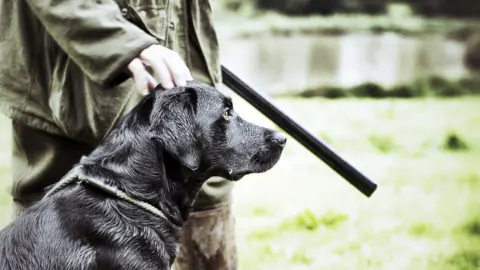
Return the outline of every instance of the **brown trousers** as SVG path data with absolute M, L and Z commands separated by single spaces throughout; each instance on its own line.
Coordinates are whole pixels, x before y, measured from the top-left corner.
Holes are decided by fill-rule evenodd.
M 221 179 L 211 179 L 205 185 L 195 209 L 184 226 L 181 233 L 181 248 L 173 269 L 178 270 L 232 270 L 237 268 L 236 247 L 235 243 L 234 218 L 231 209 L 231 185 L 224 186 Z M 92 146 L 77 142 L 64 137 L 55 136 L 36 129 L 31 128 L 17 122 L 13 122 L 13 177 L 14 181 L 12 191 L 16 216 L 22 214 L 23 210 L 42 198 L 46 186 L 52 184 L 52 181 L 57 181 L 71 169 L 73 165 L 79 161 L 82 155 L 86 155 L 93 150 Z

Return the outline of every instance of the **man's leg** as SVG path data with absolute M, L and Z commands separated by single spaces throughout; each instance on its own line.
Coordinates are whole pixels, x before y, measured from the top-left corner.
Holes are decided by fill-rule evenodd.
M 233 183 L 220 178 L 211 178 L 203 187 L 195 204 L 195 208 L 183 228 L 181 235 L 181 243 L 180 252 L 173 267 L 174 270 L 230 270 L 237 269 L 237 254 L 235 238 L 235 222 L 233 214 L 231 210 L 231 191 Z

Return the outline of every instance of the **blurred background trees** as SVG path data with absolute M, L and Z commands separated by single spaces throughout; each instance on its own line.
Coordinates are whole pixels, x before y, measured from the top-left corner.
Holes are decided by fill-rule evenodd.
M 437 270 L 480 269 L 480 156 L 480 120 L 478 112 L 480 101 L 480 0 L 212 0 L 216 6 L 223 63 L 248 83 L 275 99 L 281 108 L 338 151 L 347 154 L 356 166 L 380 183 L 379 196 L 374 195 L 371 201 L 353 202 L 355 195 L 346 195 L 350 187 L 334 180 L 313 160 L 308 164 L 306 151 L 291 146 L 277 169 L 269 172 L 275 191 L 267 184 L 263 185 L 266 191 L 261 193 L 258 183 L 268 181 L 266 174 L 258 176 L 258 181 L 237 183 L 236 194 L 240 225 L 238 229 L 240 269 L 414 269 Z M 462 198 L 456 203 L 445 203 L 445 198 Z M 297 216 L 285 214 L 293 208 L 300 209 Z M 346 187 L 342 192 L 332 191 L 332 185 Z M 252 108 L 251 120 L 261 119 Z M 243 112 L 250 107 L 246 106 L 238 110 Z
M 434 17 L 440 16 L 442 17 L 471 18 L 480 16 L 480 0 L 399 0 L 395 1 L 383 0 L 340 0 L 336 1 L 324 0 L 224 0 L 226 6 L 232 10 L 237 10 L 243 5 L 251 5 L 260 10 L 271 10 L 290 15 L 305 15 L 320 14 L 327 15 L 337 13 L 353 13 L 380 14 L 385 13 L 389 3 L 405 3 L 409 5 L 415 13 L 425 16 Z
M 480 33 L 476 33 L 471 36 L 467 43 L 467 47 L 464 59 L 465 66 L 469 69 L 473 71 L 480 71 Z
M 406 3 L 410 4 L 414 11 L 418 14 L 428 16 L 443 16 L 459 18 L 471 18 L 480 16 L 480 1 L 476 0 L 431 0 L 427 1 L 409 0 L 405 0 Z
M 252 14 L 259 14 L 267 12 L 274 12 L 283 15 L 293 17 L 301 17 L 317 15 L 326 16 L 338 14 L 352 14 L 385 15 L 389 13 L 389 4 L 399 4 L 406 5 L 411 13 L 414 15 L 428 19 L 428 18 L 458 20 L 473 20 L 480 19 L 480 0 L 374 0 L 338 0 L 334 1 L 328 0 L 222 0 L 220 5 L 226 10 L 236 12 L 242 10 L 246 10 Z M 471 70 L 480 70 L 480 22 L 479 26 L 474 28 L 466 27 L 454 35 L 463 40 L 467 41 L 468 46 L 464 58 L 464 62 L 466 67 Z

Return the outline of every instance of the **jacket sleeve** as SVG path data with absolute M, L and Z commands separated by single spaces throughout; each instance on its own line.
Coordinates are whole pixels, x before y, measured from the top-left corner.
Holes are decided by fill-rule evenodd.
M 92 81 L 107 87 L 118 85 L 130 77 L 126 67 L 143 49 L 158 42 L 155 38 L 123 18 L 119 7 L 114 0 L 102 0 L 98 1 L 86 0 L 27 0 L 31 8 L 47 31 L 59 45 Z

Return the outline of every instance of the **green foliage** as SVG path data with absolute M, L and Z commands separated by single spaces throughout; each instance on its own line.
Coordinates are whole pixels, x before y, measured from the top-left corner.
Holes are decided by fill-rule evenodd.
M 308 208 L 294 217 L 283 221 L 277 227 L 255 230 L 249 233 L 247 237 L 250 241 L 257 241 L 261 240 L 266 241 L 299 231 L 310 232 L 316 231 L 322 227 L 330 229 L 335 229 L 349 219 L 347 215 L 330 211 L 323 215 L 317 215 Z
M 331 99 L 345 97 L 348 95 L 342 88 L 338 87 L 326 87 L 324 91 L 324 96 L 328 98 L 333 98 Z
M 322 132 L 318 134 L 318 138 L 319 138 L 325 142 L 325 143 L 329 144 L 333 144 L 334 142 L 333 138 L 327 133 L 326 132 Z
M 380 98 L 385 96 L 385 89 L 381 86 L 377 84 L 373 83 L 365 83 L 358 86 L 353 87 L 349 92 L 354 96 L 357 97 L 367 97 Z
M 304 98 L 308 98 L 320 96 L 333 99 L 346 97 L 349 95 L 348 94 L 345 88 L 337 87 L 333 86 L 331 87 L 327 87 L 315 89 L 308 89 L 299 93 L 299 96 Z
M 458 96 L 462 95 L 466 93 L 465 89 L 459 86 L 457 82 L 453 82 L 441 77 L 437 76 L 432 76 L 432 77 L 428 79 L 427 83 L 429 88 L 432 91 L 434 95 L 444 97 L 449 97 Z
M 468 39 L 466 52 L 464 56 L 464 60 L 465 66 L 473 71 L 480 71 L 480 31 L 479 31 L 474 34 Z
M 313 258 L 310 257 L 305 254 L 305 252 L 301 251 L 297 251 L 292 255 L 291 260 L 293 263 L 297 263 L 305 265 L 310 265 L 314 261 Z
M 411 98 L 417 96 L 419 96 L 417 90 L 418 89 L 413 86 L 405 85 L 396 85 L 386 93 L 385 97 L 396 98 Z
M 430 0 L 426 1 L 410 0 L 398 0 L 393 2 L 386 0 L 340 0 L 336 1 L 322 0 L 227 0 L 220 0 L 221 4 L 227 9 L 233 11 L 238 11 L 245 5 L 250 5 L 261 11 L 274 11 L 290 15 L 305 15 L 320 14 L 329 15 L 337 13 L 363 13 L 373 15 L 384 14 L 390 5 L 394 5 L 402 2 L 417 14 L 428 17 L 435 17 L 446 16 L 456 18 L 477 18 L 480 13 L 480 1 L 476 0 Z
M 309 89 L 293 95 L 304 98 L 323 97 L 332 99 L 349 97 L 364 98 L 407 98 L 432 97 L 456 97 L 468 95 L 475 95 L 480 94 L 480 76 L 474 76 L 462 78 L 457 80 L 450 80 L 437 76 L 433 76 L 416 80 L 409 84 L 396 85 L 389 88 L 372 82 L 365 83 L 352 87 L 346 87 L 344 88 L 336 86 L 326 87 L 320 87 L 316 89 Z
M 279 230 L 271 229 L 267 229 L 263 230 L 254 230 L 249 233 L 247 237 L 247 240 L 253 241 L 251 240 L 260 241 L 268 241 L 273 238 L 277 237 L 280 235 L 278 231 Z
M 386 12 L 388 0 L 360 0 L 360 11 L 365 13 L 374 15 L 379 14 L 385 13 Z
M 465 231 L 468 235 L 473 236 L 480 237 L 480 217 L 477 216 L 477 217 L 467 222 L 463 227 L 464 233 Z
M 457 134 L 453 132 L 449 132 L 446 136 L 443 146 L 443 148 L 449 151 L 465 151 L 469 148 L 466 142 Z
M 471 250 L 464 250 L 466 251 L 461 251 L 456 253 L 448 260 L 448 264 L 454 266 L 456 270 L 472 270 L 479 269 L 480 267 L 480 254 L 479 252 L 474 250 L 470 251 Z
M 455 1 L 449 0 L 430 0 L 430 2 L 438 2 L 438 11 L 439 15 L 444 15 L 459 18 L 478 18 L 480 13 L 480 1 L 476 0 L 453 0 Z
M 433 228 L 431 224 L 421 223 L 416 223 L 410 227 L 409 232 L 411 235 L 419 237 L 424 236 L 425 236 L 432 233 L 433 232 Z
M 403 0 L 402 2 L 409 3 L 412 8 L 416 13 L 421 15 L 430 17 L 439 16 L 446 16 L 458 18 L 478 18 L 478 14 L 480 14 L 480 1 L 476 0 L 430 0 L 426 1 L 410 0 Z
M 328 15 L 324 15 L 327 11 L 316 14 L 292 16 L 272 9 L 258 9 L 254 0 L 241 1 L 237 0 L 223 0 L 230 3 L 231 8 L 227 8 L 225 3 L 219 3 L 213 4 L 216 8 L 214 15 L 219 27 L 229 31 L 229 35 L 242 38 L 262 37 L 266 35 L 281 36 L 296 36 L 315 35 L 335 36 L 362 31 L 373 33 L 395 33 L 405 36 L 423 36 L 437 33 L 449 38 L 462 41 L 468 40 L 474 34 L 480 31 L 478 20 L 462 20 L 443 18 L 424 18 L 412 15 L 408 12 L 402 11 L 389 5 L 388 13 L 374 16 L 368 14 L 340 12 Z M 351 10 L 359 9 L 353 4 L 346 4 L 345 10 Z M 323 0 L 315 3 L 315 5 L 323 5 Z M 337 4 L 332 1 L 326 5 Z M 309 7 L 308 12 L 315 9 Z M 360 2 L 356 0 L 351 3 Z
M 285 257 L 285 253 L 281 251 L 275 250 L 269 245 L 263 245 L 259 250 L 259 256 L 260 261 L 263 261 L 274 260 L 279 257 Z
M 300 230 L 313 231 L 317 230 L 321 227 L 331 228 L 335 228 L 347 220 L 348 220 L 348 215 L 331 212 L 328 212 L 324 215 L 318 216 L 308 209 L 305 210 L 305 211 L 299 214 L 291 220 L 284 221 L 279 227 L 282 230 Z
M 292 15 L 299 15 L 322 14 L 330 14 L 342 12 L 348 12 L 354 9 L 358 10 L 359 4 L 358 0 L 340 0 L 336 1 L 322 0 L 256 0 L 256 4 L 259 9 L 266 10 L 273 10 L 282 13 Z
M 254 208 L 253 208 L 251 212 L 253 214 L 251 215 L 258 216 L 266 216 L 271 215 L 271 211 L 269 209 L 262 207 L 256 207 Z
M 395 142 L 393 138 L 389 136 L 373 135 L 372 134 L 369 138 L 369 142 L 379 151 L 383 153 L 388 153 L 394 150 L 395 148 Z
M 468 185 L 473 188 L 477 187 L 480 183 L 480 174 L 474 173 L 467 173 L 461 177 L 460 180 L 467 185 Z
M 458 84 L 461 88 L 465 89 L 464 93 L 476 94 L 480 94 L 480 76 L 474 76 L 467 78 L 463 78 L 459 80 L 458 79 Z
M 349 13 L 356 12 L 360 13 L 363 12 L 369 14 L 381 14 L 386 12 L 388 0 L 340 0 L 336 1 L 322 0 L 247 0 L 246 3 L 253 4 L 258 9 L 264 11 L 274 11 L 285 14 L 292 15 L 306 15 L 319 14 L 328 15 L 336 13 Z M 234 11 L 239 10 L 243 3 L 243 1 L 235 0 L 222 0 L 225 2 L 224 6 L 228 9 Z

